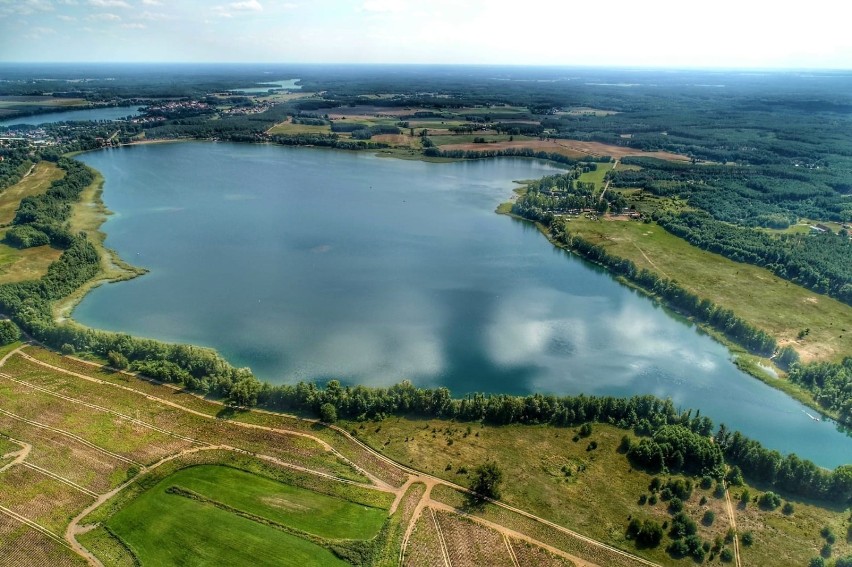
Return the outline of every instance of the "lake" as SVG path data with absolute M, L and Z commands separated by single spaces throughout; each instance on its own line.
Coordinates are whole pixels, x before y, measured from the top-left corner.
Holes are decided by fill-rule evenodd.
M 143 277 L 94 289 L 77 307 L 73 318 L 92 327 L 214 347 L 237 366 L 250 366 L 259 377 L 277 383 L 336 378 L 348 383 L 388 385 L 408 378 L 420 387 L 448 386 L 456 397 L 471 392 L 586 394 L 625 396 L 647 394 L 672 398 L 681 409 L 692 408 L 781 452 L 793 451 L 827 468 L 850 461 L 852 440 L 829 423 L 810 420 L 803 405 L 736 369 L 726 348 L 597 268 L 552 246 L 532 225 L 493 213 L 495 206 L 510 195 L 514 180 L 536 178 L 556 171 L 546 163 L 520 159 L 438 163 L 381 158 L 364 153 L 274 146 L 194 142 L 140 146 L 87 153 L 79 158 L 105 175 L 104 202 L 115 213 L 105 222 L 106 243 L 128 261 L 151 271 Z
M 291 79 L 269 82 L 257 83 L 263 86 L 260 87 L 255 87 L 230 89 L 229 92 L 249 94 L 266 94 L 271 90 L 275 91 L 286 90 L 300 90 L 303 86 L 294 84 L 301 79 L 296 79 Z
M 122 119 L 130 115 L 138 115 L 140 107 L 136 106 L 130 107 L 108 107 L 66 111 L 49 113 L 8 119 L 0 121 L 0 127 L 8 127 L 21 124 L 30 125 L 36 125 L 69 121 L 92 121 L 113 120 Z

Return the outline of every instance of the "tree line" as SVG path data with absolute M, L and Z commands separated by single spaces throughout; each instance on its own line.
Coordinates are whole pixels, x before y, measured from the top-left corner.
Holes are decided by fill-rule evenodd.
M 512 209 L 514 213 L 527 219 L 546 224 L 552 239 L 559 244 L 574 251 L 585 258 L 607 268 L 615 274 L 662 299 L 673 308 L 680 312 L 712 327 L 734 342 L 741 345 L 753 353 L 763 356 L 770 356 L 776 353 L 778 343 L 768 333 L 754 327 L 728 309 L 723 308 L 688 291 L 674 281 L 660 276 L 644 268 L 640 269 L 630 260 L 611 255 L 602 247 L 569 232 L 566 219 L 534 207 L 529 207 L 524 196 L 517 200 Z M 793 356 L 789 351 L 785 356 Z

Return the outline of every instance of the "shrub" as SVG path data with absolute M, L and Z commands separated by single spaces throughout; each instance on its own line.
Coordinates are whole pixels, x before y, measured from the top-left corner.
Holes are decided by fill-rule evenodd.
M 320 420 L 326 423 L 333 423 L 337 421 L 337 411 L 334 405 L 330 403 L 324 403 L 319 407 Z
M 7 319 L 0 320 L 0 345 L 7 345 L 19 340 L 21 336 L 20 328 L 12 321 Z

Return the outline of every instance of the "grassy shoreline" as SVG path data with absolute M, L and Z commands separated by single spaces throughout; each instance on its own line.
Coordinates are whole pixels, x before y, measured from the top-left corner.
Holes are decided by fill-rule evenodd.
M 663 298 L 621 277 L 612 275 L 607 268 L 585 257 L 574 250 L 554 240 L 549 231 L 543 224 L 526 219 L 511 212 L 512 202 L 504 202 L 499 205 L 494 212 L 525 222 L 533 224 L 548 240 L 554 246 L 579 256 L 585 260 L 603 268 L 618 282 L 656 301 L 670 313 L 686 319 L 728 349 L 736 366 L 743 372 L 780 391 L 832 421 L 836 422 L 838 418 L 837 413 L 822 407 L 816 401 L 811 393 L 799 386 L 786 380 L 786 373 L 771 360 L 753 355 L 708 325 L 697 321 L 692 317 L 677 310 Z M 760 368 L 759 363 L 769 368 L 777 374 L 777 378 Z
M 70 318 L 71 313 L 88 292 L 104 283 L 110 283 L 128 280 L 145 274 L 148 270 L 130 265 L 115 252 L 104 245 L 106 234 L 100 229 L 111 213 L 103 203 L 102 196 L 104 179 L 100 172 L 93 169 L 95 180 L 84 192 L 79 202 L 73 206 L 72 227 L 75 231 L 85 231 L 98 249 L 102 258 L 100 274 L 54 305 L 54 315 L 57 321 L 64 321 Z M 791 397 L 827 418 L 837 420 L 837 414 L 819 406 L 809 392 L 785 379 L 785 373 L 774 365 L 771 360 L 755 357 L 713 329 L 672 308 L 665 300 L 623 278 L 615 277 L 617 281 L 654 299 L 672 313 L 685 318 L 728 348 L 736 364 L 742 371 Z M 439 158 L 433 159 L 411 155 L 410 151 L 370 150 L 377 156 L 404 159 L 420 159 L 426 161 L 459 161 Z M 511 213 L 512 201 L 498 205 L 496 212 L 529 222 L 529 221 Z M 539 223 L 534 223 L 542 234 L 554 245 L 567 250 L 573 251 L 552 239 L 547 229 Z M 141 145 L 159 143 L 176 143 L 184 140 L 145 140 L 125 145 Z M 759 364 L 773 369 L 779 377 L 772 376 L 761 368 Z M 514 193 L 519 194 L 523 192 L 523 188 L 514 188 Z
M 111 213 L 106 207 L 102 199 L 104 179 L 101 173 L 93 168 L 88 168 L 95 174 L 95 179 L 83 192 L 79 201 L 72 206 L 71 228 L 75 232 L 85 232 L 91 242 L 98 251 L 101 259 L 101 267 L 98 274 L 68 296 L 54 304 L 54 316 L 59 322 L 69 318 L 72 311 L 88 292 L 104 283 L 110 283 L 129 280 L 145 274 L 149 270 L 133 266 L 121 258 L 117 252 L 105 246 L 106 233 L 100 229 Z

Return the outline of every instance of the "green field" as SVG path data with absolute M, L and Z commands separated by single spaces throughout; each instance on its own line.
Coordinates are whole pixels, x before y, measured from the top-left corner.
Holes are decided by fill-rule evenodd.
M 289 527 L 327 537 L 357 539 L 375 534 L 384 518 L 385 511 L 372 509 L 221 466 L 197 466 L 178 471 L 162 480 L 108 520 L 106 526 L 128 545 L 143 565 L 179 564 L 184 565 L 217 565 L 227 556 L 229 565 L 347 565 L 329 551 L 315 543 L 216 506 L 208 501 L 197 500 L 166 492 L 172 485 L 191 490 L 227 506 Z
M 331 133 L 331 129 L 329 125 L 316 125 L 294 124 L 288 120 L 288 121 L 277 124 L 267 132 L 272 135 L 314 134 L 321 133 L 326 134 Z
M 633 434 L 607 424 L 594 424 L 590 437 L 575 439 L 576 429 L 526 425 L 493 426 L 459 423 L 434 419 L 388 418 L 379 423 L 347 425 L 356 429 L 360 438 L 395 460 L 466 487 L 475 466 L 487 460 L 494 460 L 504 473 L 501 500 L 594 538 L 663 564 L 695 565 L 690 558 L 675 560 L 665 550 L 667 539 L 657 548 L 640 550 L 624 535 L 629 516 L 663 522 L 672 520 L 666 502 L 639 504 L 639 496 L 647 494 L 652 475 L 633 468 L 625 456 L 617 451 L 621 436 Z M 735 510 L 739 530 L 752 530 L 756 536 L 755 544 L 747 550 L 747 565 L 806 565 L 809 558 L 819 553 L 819 528 L 828 524 L 838 536 L 834 552 L 841 557 L 852 552 L 852 542 L 842 542 L 849 513 L 841 508 L 832 509 L 800 498 L 794 498 L 795 513 L 787 517 L 779 508 L 771 512 L 754 505 Z M 729 525 L 723 499 L 716 496 L 713 489 L 702 489 L 696 486 L 684 509 L 698 524 L 698 535 L 705 541 L 713 542 L 716 536 L 724 536 Z M 482 511 L 485 518 L 550 542 L 554 536 L 546 527 L 490 505 Z M 447 487 L 435 487 L 432 498 L 457 507 L 465 507 L 465 499 Z M 699 521 L 706 510 L 715 512 L 715 520 L 710 527 Z M 755 498 L 762 492 L 753 486 L 748 489 Z M 597 449 L 587 450 L 591 441 L 597 442 Z M 566 545 L 578 545 L 576 540 L 565 541 Z M 660 475 L 664 480 L 680 475 Z M 577 554 L 579 548 L 565 550 Z M 785 558 L 779 564 L 773 558 Z
M 171 483 L 227 505 L 318 536 L 333 539 L 369 539 L 377 534 L 386 516 L 386 510 L 353 504 L 347 501 L 260 477 L 233 468 L 213 466 L 197 466 L 177 472 L 168 479 Z
M 593 221 L 579 217 L 568 224 L 571 233 L 604 247 L 610 254 L 631 260 L 640 268 L 645 268 L 676 281 L 689 291 L 731 310 L 747 321 L 778 339 L 781 345 L 792 344 L 804 361 L 838 361 L 852 354 L 852 307 L 779 278 L 767 270 L 753 265 L 735 262 L 719 255 L 704 251 L 670 234 L 657 225 L 630 221 Z M 811 331 L 804 340 L 796 339 L 799 331 L 807 328 Z

